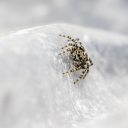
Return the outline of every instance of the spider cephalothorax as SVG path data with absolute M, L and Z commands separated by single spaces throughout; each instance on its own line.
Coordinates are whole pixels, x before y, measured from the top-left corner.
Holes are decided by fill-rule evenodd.
M 80 39 L 76 38 L 77 39 L 73 39 L 69 36 L 61 35 L 59 36 L 65 37 L 70 39 L 67 41 L 73 41 L 74 43 L 75 44 L 70 43 L 67 45 L 61 48 L 63 49 L 69 46 L 73 46 L 72 47 L 67 49 L 67 50 L 62 52 L 61 54 L 60 52 L 60 55 L 69 51 L 70 51 L 70 56 L 69 56 L 72 61 L 73 59 L 73 64 L 75 67 L 76 68 L 69 71 L 62 73 L 64 74 L 76 71 L 81 69 L 85 69 L 84 70 L 80 76 L 74 83 L 74 84 L 79 81 L 82 77 L 85 78 L 89 71 L 89 67 L 93 65 L 92 61 L 89 57 L 88 59 L 88 55 L 85 49 L 84 48 L 83 44 L 81 43 Z M 78 41 L 80 45 L 79 47 L 77 43 L 78 43 Z M 86 73 L 84 76 L 85 71 Z

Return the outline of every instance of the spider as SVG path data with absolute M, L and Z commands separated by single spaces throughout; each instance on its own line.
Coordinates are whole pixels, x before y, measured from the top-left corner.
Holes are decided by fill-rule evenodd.
M 60 34 L 59 36 L 68 38 L 69 40 L 67 41 L 71 41 L 75 43 L 70 43 L 67 45 L 61 48 L 63 49 L 69 46 L 73 46 L 70 48 L 69 48 L 61 53 L 60 54 L 60 55 L 69 51 L 70 51 L 69 59 L 70 58 L 73 62 L 73 66 L 74 64 L 75 68 L 69 71 L 62 73 L 64 74 L 77 71 L 81 69 L 84 69 L 84 71 L 82 71 L 82 73 L 78 79 L 74 82 L 74 84 L 77 83 L 83 76 L 83 80 L 85 78 L 89 71 L 89 67 L 93 65 L 93 63 L 91 59 L 87 57 L 89 56 L 88 55 L 85 49 L 84 48 L 84 47 L 79 38 L 73 39 L 69 36 L 62 35 Z M 77 43 L 78 43 L 78 41 L 80 45 L 79 47 Z M 86 71 L 86 75 L 85 73 Z

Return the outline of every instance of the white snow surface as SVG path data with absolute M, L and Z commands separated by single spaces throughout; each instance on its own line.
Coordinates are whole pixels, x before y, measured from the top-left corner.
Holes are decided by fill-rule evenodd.
M 54 24 L 45 26 L 28 29 L 6 35 L 0 37 L 0 127 L 3 128 L 70 128 L 74 127 L 81 128 L 108 128 L 123 128 L 128 127 L 127 118 L 128 120 L 128 74 L 128 38 L 125 36 L 109 32 L 67 24 Z M 63 75 L 62 73 L 66 71 L 74 68 L 70 59 L 69 61 L 69 52 L 59 56 L 59 53 L 63 51 L 62 47 L 69 43 L 67 38 L 60 37 L 59 34 L 67 35 L 73 38 L 80 38 L 89 56 L 93 60 L 94 65 L 90 67 L 89 73 L 85 79 L 81 79 L 78 83 L 74 84 L 74 81 L 79 77 L 82 72 L 82 70 Z

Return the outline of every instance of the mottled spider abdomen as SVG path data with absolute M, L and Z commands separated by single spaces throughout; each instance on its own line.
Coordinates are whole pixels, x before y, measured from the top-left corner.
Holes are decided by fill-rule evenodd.
M 75 61 L 81 62 L 88 58 L 87 53 L 85 51 L 81 50 L 77 50 L 79 49 L 75 50 L 72 54 L 72 51 L 70 54 L 70 58 Z
M 74 83 L 74 84 L 79 81 L 82 77 L 85 78 L 89 71 L 89 67 L 93 65 L 92 61 L 89 57 L 88 59 L 88 55 L 85 49 L 84 48 L 83 44 L 81 42 L 78 38 L 74 39 L 73 39 L 69 36 L 61 35 L 59 36 L 65 37 L 70 39 L 67 41 L 73 41 L 74 43 L 75 44 L 70 43 L 67 45 L 61 48 L 63 49 L 69 46 L 73 46 L 72 47 L 67 49 L 67 50 L 62 52 L 61 54 L 60 52 L 60 55 L 69 51 L 70 51 L 70 56 L 69 56 L 72 61 L 73 61 L 73 64 L 75 67 L 76 68 L 69 71 L 62 73 L 64 74 L 76 71 L 81 69 L 85 69 L 84 70 L 81 75 Z M 78 43 L 78 41 L 80 45 L 79 47 L 77 43 Z M 85 71 L 86 73 L 84 76 Z

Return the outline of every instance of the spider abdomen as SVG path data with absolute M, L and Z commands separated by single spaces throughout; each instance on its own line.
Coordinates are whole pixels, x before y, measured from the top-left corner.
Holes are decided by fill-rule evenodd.
M 71 51 L 70 55 L 71 53 L 70 58 L 75 61 L 81 62 L 85 60 L 87 56 L 85 52 L 86 51 L 84 51 L 77 49 L 72 53 Z

